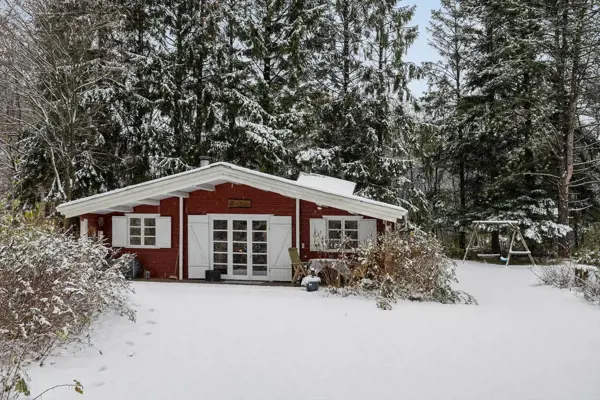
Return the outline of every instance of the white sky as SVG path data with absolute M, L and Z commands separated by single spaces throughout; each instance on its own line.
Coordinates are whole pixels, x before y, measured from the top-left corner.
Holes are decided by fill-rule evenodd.
M 406 5 L 416 5 L 417 7 L 413 20 L 413 24 L 419 26 L 419 36 L 413 45 L 409 50 L 407 56 L 407 60 L 420 64 L 425 61 L 433 61 L 438 58 L 437 54 L 428 44 L 428 34 L 425 29 L 429 24 L 431 10 L 440 8 L 440 4 L 439 0 L 402 0 L 399 4 Z M 409 85 L 413 95 L 418 96 L 426 89 L 426 81 L 415 81 Z

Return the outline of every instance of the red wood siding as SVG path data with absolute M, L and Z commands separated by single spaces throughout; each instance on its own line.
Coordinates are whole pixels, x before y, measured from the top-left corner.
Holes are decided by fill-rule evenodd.
M 190 193 L 189 198 L 184 199 L 184 279 L 187 279 L 187 215 L 224 214 L 266 214 L 278 216 L 292 216 L 292 246 L 299 247 L 302 259 L 306 260 L 320 256 L 317 252 L 310 252 L 310 219 L 324 216 L 335 215 L 346 216 L 351 214 L 343 210 L 325 206 L 321 207 L 314 203 L 304 201 L 300 201 L 300 247 L 296 243 L 296 200 L 276 193 L 261 190 L 245 185 L 227 183 L 215 186 L 215 192 L 200 190 Z M 171 217 L 171 249 L 124 249 L 125 252 L 136 254 L 143 268 L 150 271 L 151 277 L 156 278 L 166 278 L 173 274 L 178 276 L 179 216 L 179 198 L 174 197 L 161 200 L 160 206 L 141 205 L 134 208 L 134 213 L 155 214 Z M 88 219 L 88 226 L 91 233 L 95 232 L 92 228 L 102 231 L 109 244 L 111 243 L 112 223 L 111 218 L 122 213 L 103 214 L 104 223 L 101 228 L 96 224 L 100 215 L 88 214 L 80 217 Z M 251 208 L 228 208 L 228 199 L 240 199 L 251 200 Z M 379 233 L 384 231 L 384 223 L 378 220 L 377 228 Z

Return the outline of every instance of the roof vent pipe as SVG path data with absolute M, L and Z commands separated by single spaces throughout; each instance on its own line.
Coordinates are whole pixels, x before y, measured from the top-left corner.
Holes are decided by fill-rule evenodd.
M 202 156 L 201 158 L 200 156 L 200 167 L 205 167 L 209 166 L 211 162 L 211 158 L 206 156 Z

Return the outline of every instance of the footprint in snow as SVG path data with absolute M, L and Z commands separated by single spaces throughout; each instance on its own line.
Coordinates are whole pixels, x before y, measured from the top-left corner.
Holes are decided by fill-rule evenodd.
M 99 372 L 102 372 L 107 370 L 109 368 L 105 366 L 102 366 L 99 370 Z
M 150 308 L 148 311 L 152 313 L 156 311 L 155 310 L 154 308 Z
M 135 352 L 131 352 L 129 353 L 128 353 L 127 357 L 130 358 L 132 358 L 135 354 Z
M 132 341 L 126 341 L 125 344 L 127 344 L 129 346 L 134 346 L 135 343 Z
M 149 336 L 152 335 L 152 332 L 145 332 L 145 336 Z
M 92 388 L 97 388 L 105 385 L 105 382 L 96 382 L 91 385 Z
M 151 325 L 156 325 L 157 323 L 157 322 L 153 320 L 150 320 L 146 322 Z

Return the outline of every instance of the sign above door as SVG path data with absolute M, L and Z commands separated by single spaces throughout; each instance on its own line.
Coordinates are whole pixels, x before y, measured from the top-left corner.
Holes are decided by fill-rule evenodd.
M 228 199 L 228 208 L 251 208 L 252 202 L 250 199 Z

